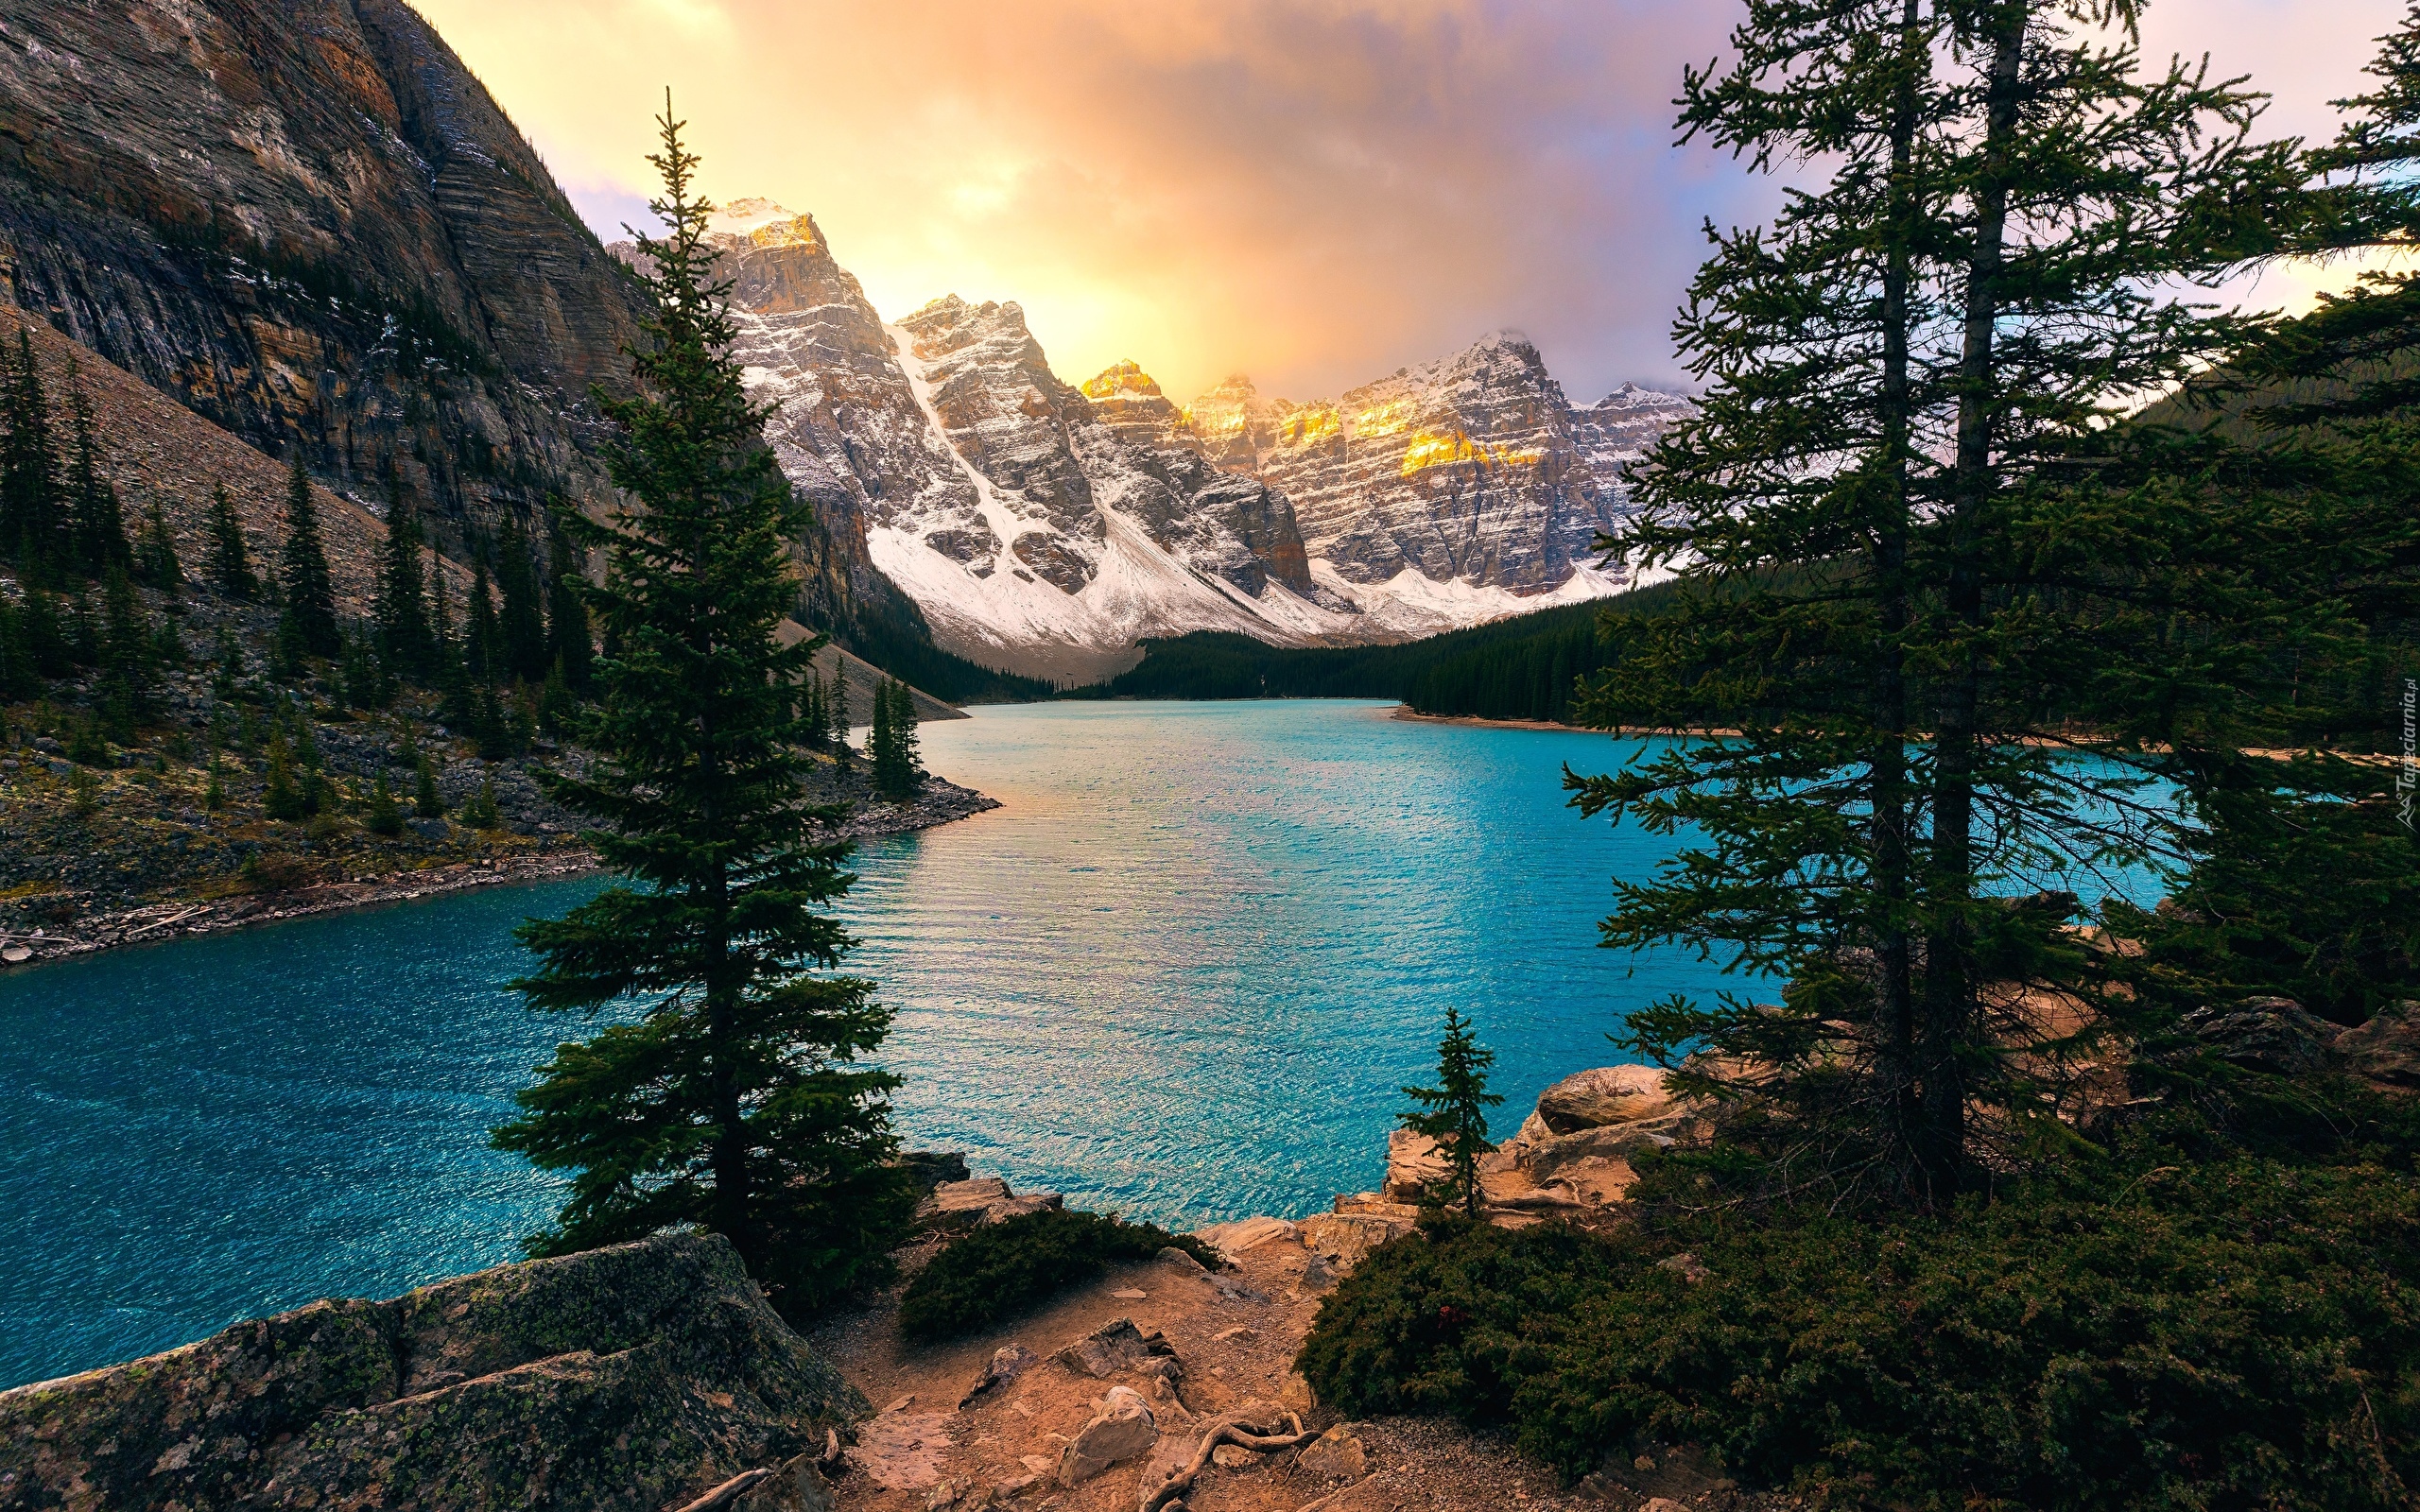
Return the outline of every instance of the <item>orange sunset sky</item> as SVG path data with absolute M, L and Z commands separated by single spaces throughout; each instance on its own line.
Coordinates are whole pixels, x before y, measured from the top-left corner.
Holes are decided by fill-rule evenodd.
M 1249 371 L 1266 391 L 1307 400 L 1460 347 L 1499 325 L 1525 329 L 1582 404 L 1626 379 L 1676 384 L 1668 322 L 1701 249 L 1699 223 L 1761 218 L 1778 191 L 1704 148 L 1673 146 L 1669 105 L 1685 62 L 1715 58 L 1739 9 L 1728 0 L 908 0 L 842 4 L 769 0 L 418 0 L 542 150 L 592 223 L 607 233 L 643 215 L 651 114 L 670 85 L 717 199 L 760 194 L 813 215 L 886 318 L 944 294 L 1020 301 L 1061 376 L 1077 382 L 1123 356 L 1137 359 L 1182 403 L 1229 371 Z M 2153 0 L 2145 22 L 2146 51 L 2201 53 L 2274 94 L 2274 134 L 2332 134 L 2330 98 L 2360 91 L 2372 40 L 2401 14 L 2401 0 Z M 2248 294 L 2253 302 L 2297 304 L 2344 269 L 2272 271 Z

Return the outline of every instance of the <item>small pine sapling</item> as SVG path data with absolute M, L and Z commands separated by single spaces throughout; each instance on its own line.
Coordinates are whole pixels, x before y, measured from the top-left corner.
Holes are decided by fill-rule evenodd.
M 402 833 L 404 827 L 404 816 L 388 782 L 386 775 L 382 770 L 376 777 L 364 826 L 372 833 L 392 838 Z
M 1470 1021 L 1449 1005 L 1444 1035 L 1438 1045 L 1438 1084 L 1431 1088 L 1406 1086 L 1401 1089 L 1420 1108 L 1400 1114 L 1400 1126 L 1434 1140 L 1450 1166 L 1449 1177 L 1433 1185 L 1428 1197 L 1439 1207 L 1461 1206 L 1471 1218 L 1479 1216 L 1481 1196 L 1478 1160 L 1495 1146 L 1489 1143 L 1486 1109 L 1502 1104 L 1503 1096 L 1487 1091 L 1487 1072 L 1495 1060 L 1494 1053 L 1478 1044 Z
M 446 806 L 437 783 L 432 765 L 425 754 L 418 754 L 414 762 L 416 781 L 414 801 L 415 816 L 426 819 L 442 818 L 446 812 Z

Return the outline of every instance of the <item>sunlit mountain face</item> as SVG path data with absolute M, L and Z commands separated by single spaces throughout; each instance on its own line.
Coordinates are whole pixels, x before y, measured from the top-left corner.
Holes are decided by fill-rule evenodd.
M 1057 375 L 1017 304 L 945 297 L 886 321 L 814 221 L 764 198 L 738 198 L 714 222 L 740 319 L 739 351 L 758 393 L 775 407 L 768 429 L 786 472 L 832 526 L 858 530 L 871 561 L 917 602 L 944 649 L 1028 675 L 1089 680 L 1132 663 L 1142 638 L 1224 629 L 1288 645 L 1397 640 L 1613 592 L 1624 579 L 1593 560 L 1592 538 L 1620 519 L 1626 495 L 1617 472 L 1686 401 L 1630 387 L 1592 408 L 1574 408 L 1527 337 L 1498 331 L 1461 352 L 1312 403 L 1261 398 L 1247 376 L 1234 375 L 1182 407 L 1135 362 L 1119 362 L 1078 387 Z

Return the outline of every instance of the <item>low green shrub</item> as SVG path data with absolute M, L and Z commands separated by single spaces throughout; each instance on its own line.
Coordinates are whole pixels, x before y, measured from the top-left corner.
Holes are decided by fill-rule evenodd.
M 908 1285 L 898 1314 L 903 1333 L 911 1340 L 931 1341 L 965 1335 L 1038 1304 L 1066 1289 L 1097 1278 L 1112 1263 L 1149 1259 L 1169 1246 L 1185 1250 L 1209 1268 L 1222 1263 L 1214 1249 L 1200 1241 L 1146 1224 L 1128 1224 L 1112 1215 L 1050 1210 L 1019 1216 L 971 1231 L 939 1253 Z
M 2408 1508 L 2420 1489 L 2420 1181 L 2379 1165 L 2312 1167 L 2245 1158 L 2190 1169 L 2152 1169 L 2115 1192 L 2022 1190 L 1939 1223 L 1766 1213 L 1750 1226 L 1698 1218 L 1606 1240 L 1551 1225 L 1512 1232 L 1450 1219 L 1374 1252 L 1324 1303 L 1299 1364 L 1322 1400 L 1347 1415 L 1426 1414 L 1511 1428 L 1524 1447 L 1577 1477 L 1613 1447 L 1651 1440 L 1706 1445 L 1737 1476 L 1806 1495 L 1817 1505 L 1932 1509 Z M 1699 1281 L 1660 1263 L 1686 1248 L 1705 1272 Z

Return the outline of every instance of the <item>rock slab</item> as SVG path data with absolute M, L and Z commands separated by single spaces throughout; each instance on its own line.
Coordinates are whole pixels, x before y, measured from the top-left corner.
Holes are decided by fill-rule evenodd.
M 646 1512 L 684 1503 L 746 1469 L 790 1460 L 821 1443 L 824 1426 L 863 1416 L 864 1399 L 772 1312 L 724 1239 L 677 1233 L 563 1258 L 510 1265 L 423 1288 L 388 1301 L 331 1300 L 236 1327 L 164 1355 L 0 1393 L 0 1503 L 13 1508 L 156 1512 L 300 1507 L 478 1512 L 510 1508 Z

